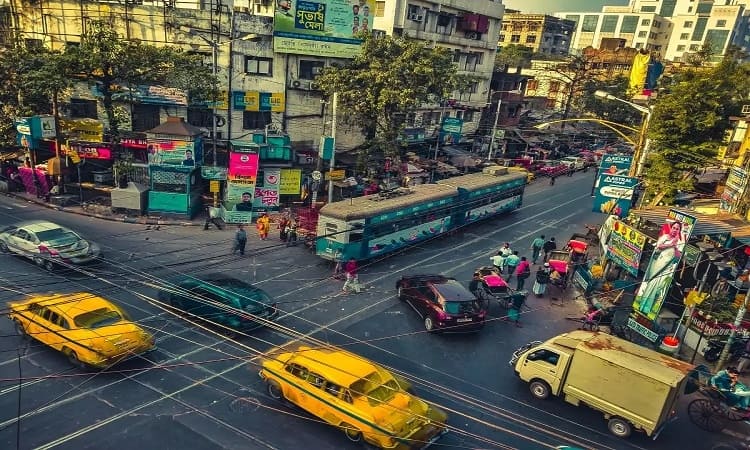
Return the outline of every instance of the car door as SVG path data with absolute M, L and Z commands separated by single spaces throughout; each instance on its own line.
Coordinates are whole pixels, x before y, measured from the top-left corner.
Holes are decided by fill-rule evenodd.
M 432 292 L 429 286 L 425 282 L 421 282 L 413 287 L 413 294 L 411 297 L 410 302 L 412 306 L 417 312 L 420 316 L 424 317 L 429 309 L 429 305 Z
M 33 254 L 38 253 L 38 248 L 33 242 L 35 238 L 33 234 L 22 228 L 20 228 L 10 235 L 8 246 L 16 253 L 31 257 Z
M 205 319 L 215 322 L 225 324 L 228 320 L 227 308 L 221 306 L 226 304 L 227 300 L 202 287 L 197 287 L 191 290 L 193 294 L 191 304 L 193 305 L 191 312 Z
M 33 321 L 33 325 L 29 327 L 29 331 L 39 341 L 59 351 L 68 343 L 67 337 L 63 332 L 64 330 L 58 323 L 60 316 L 55 312 L 46 307 L 42 307 L 37 310 L 38 313 L 34 315 Z
M 529 379 L 539 378 L 545 380 L 550 386 L 554 394 L 558 393 L 564 368 L 564 362 L 560 353 L 546 348 L 540 348 L 529 354 L 526 358 L 523 365 L 524 367 L 523 371 L 527 374 L 532 374 Z

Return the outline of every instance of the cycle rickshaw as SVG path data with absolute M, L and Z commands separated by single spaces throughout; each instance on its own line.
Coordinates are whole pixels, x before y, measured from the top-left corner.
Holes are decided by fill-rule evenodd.
M 714 388 L 710 383 L 711 374 L 706 366 L 698 366 L 694 370 L 688 383 L 692 385 L 686 393 L 697 392 L 700 396 L 689 403 L 687 408 L 688 416 L 695 425 L 704 430 L 711 432 L 718 432 L 727 427 L 729 423 L 750 420 L 750 411 L 737 409 L 732 406 L 725 393 Z

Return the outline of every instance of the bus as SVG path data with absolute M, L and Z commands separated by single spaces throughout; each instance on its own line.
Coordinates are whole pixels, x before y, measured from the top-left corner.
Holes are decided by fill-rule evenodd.
M 435 184 L 423 184 L 327 204 L 321 208 L 318 219 L 315 248 L 317 255 L 325 259 L 340 261 L 352 258 L 356 260 L 367 260 L 400 250 L 447 233 L 474 222 L 520 208 L 526 181 L 526 173 L 508 172 L 506 168 L 488 167 L 483 172 L 454 177 L 439 181 Z

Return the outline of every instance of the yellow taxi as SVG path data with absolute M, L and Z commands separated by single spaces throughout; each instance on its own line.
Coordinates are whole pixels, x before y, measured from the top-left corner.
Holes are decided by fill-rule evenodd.
M 376 448 L 397 449 L 423 448 L 434 442 L 446 431 L 447 414 L 406 391 L 409 385 L 378 365 L 351 353 L 333 347 L 313 348 L 302 345 L 294 345 L 290 348 L 273 349 L 263 358 L 260 376 L 265 381 L 268 393 L 273 399 L 284 399 L 342 430 L 348 439 L 354 442 L 364 441 L 364 445 Z
M 535 180 L 535 175 L 534 173 L 529 171 L 525 168 L 520 166 L 508 166 L 507 168 L 509 172 L 522 172 L 526 174 L 527 178 L 526 184 L 527 183 L 528 184 Z
M 74 366 L 81 367 L 106 368 L 122 360 L 155 349 L 155 341 L 153 336 L 136 324 L 132 322 L 125 311 L 103 298 L 91 293 L 78 293 L 47 296 L 35 296 L 27 300 L 10 304 L 9 318 L 14 321 L 18 334 L 29 336 L 46 345 L 64 354 Z

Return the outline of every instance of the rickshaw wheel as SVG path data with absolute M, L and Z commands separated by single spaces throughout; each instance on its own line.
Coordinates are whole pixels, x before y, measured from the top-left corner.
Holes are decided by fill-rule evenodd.
M 711 400 L 703 399 L 694 399 L 688 406 L 688 415 L 690 419 L 695 425 L 704 430 L 711 432 L 718 432 L 725 428 L 727 419 Z

